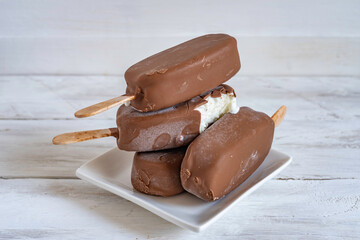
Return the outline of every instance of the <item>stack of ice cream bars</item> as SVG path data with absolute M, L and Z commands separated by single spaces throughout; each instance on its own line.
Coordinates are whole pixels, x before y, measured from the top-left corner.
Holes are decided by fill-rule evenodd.
M 209 34 L 188 41 L 151 56 L 131 66 L 124 74 L 127 86 L 126 94 L 86 108 L 75 113 L 75 117 L 89 117 L 115 106 L 121 105 L 117 112 L 116 120 L 117 128 L 113 128 L 62 134 L 53 139 L 53 144 L 64 144 L 111 136 L 116 137 L 118 149 L 135 152 L 132 168 L 131 181 L 134 189 L 146 194 L 168 197 L 186 191 L 206 201 L 213 201 L 224 197 L 248 178 L 262 163 L 271 149 L 275 125 L 280 123 L 285 113 L 286 107 L 281 107 L 271 118 L 264 113 L 258 112 L 246 107 L 238 108 L 234 89 L 224 83 L 235 75 L 240 70 L 240 62 L 236 39 L 226 34 Z

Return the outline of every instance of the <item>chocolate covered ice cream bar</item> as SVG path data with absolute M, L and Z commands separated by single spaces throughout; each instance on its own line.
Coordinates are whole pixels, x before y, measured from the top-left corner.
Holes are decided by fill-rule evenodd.
M 121 106 L 117 113 L 117 128 L 104 129 L 88 131 L 68 133 L 57 136 L 53 139 L 53 144 L 66 144 L 112 136 L 117 138 L 117 144 L 120 149 L 130 151 L 135 151 L 139 152 L 148 151 L 160 150 L 179 147 L 187 145 L 210 125 L 221 117 L 226 113 L 230 112 L 235 113 L 238 109 L 236 102 L 236 96 L 234 90 L 230 87 L 226 85 L 221 85 L 205 93 L 188 101 L 169 108 L 153 112 L 142 113 L 137 111 L 130 106 Z
M 188 41 L 151 56 L 131 66 L 125 73 L 125 79 L 127 84 L 126 95 L 135 95 L 135 99 L 131 100 L 130 104 L 139 111 L 145 112 L 159 110 L 188 100 L 218 86 L 228 80 L 240 70 L 240 61 L 238 52 L 236 39 L 226 34 L 209 34 Z
M 154 111 L 166 108 L 189 100 L 203 93 L 212 89 L 228 80 L 238 72 L 241 66 L 236 39 L 226 34 L 208 34 L 185 42 L 151 56 L 131 66 L 125 73 L 125 78 L 127 85 L 126 94 L 94 105 L 83 109 L 75 113 L 75 117 L 87 117 L 97 114 L 117 105 L 124 103 L 128 103 L 139 111 L 144 112 Z
M 264 113 L 255 111 L 247 107 L 241 107 L 239 111 L 235 114 L 228 113 L 201 134 L 189 145 L 181 167 L 181 182 L 185 190 L 206 201 L 213 201 L 222 198 L 233 190 L 247 179 L 260 165 L 264 160 L 269 152 L 272 144 L 275 124 L 275 120 L 279 123 L 282 119 L 286 110 L 285 105 L 271 118 Z
M 180 179 L 180 171 L 181 163 L 185 155 L 186 147 L 179 148 L 159 151 L 151 152 L 137 152 L 134 156 L 131 175 L 131 183 L 135 189 L 146 194 L 168 197 L 178 194 L 184 191 Z
M 230 87 L 226 85 L 220 85 L 214 89 L 191 100 L 166 109 L 153 112 L 143 113 L 139 112 L 132 108 L 124 105 L 119 108 L 117 115 L 117 123 L 119 135 L 117 141 L 119 149 L 130 151 L 150 151 L 180 147 L 188 144 L 211 124 L 228 112 L 237 112 L 238 108 L 236 102 L 236 98 L 234 90 Z

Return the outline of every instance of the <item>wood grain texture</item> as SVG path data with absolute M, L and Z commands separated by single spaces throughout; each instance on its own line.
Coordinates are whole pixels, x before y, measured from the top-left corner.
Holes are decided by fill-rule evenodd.
M 52 145 L 51 138 L 63 132 L 109 127 L 115 123 L 110 120 L 99 121 L 94 120 L 85 122 L 68 120 L 1 120 L 0 125 L 0 145 L 1 151 L 0 176 L 4 178 L 35 177 L 48 177 L 52 178 L 75 177 L 75 171 L 77 167 L 89 160 L 116 146 L 115 138 L 107 138 L 67 145 L 58 146 Z M 347 121 L 340 125 L 340 121 L 332 121 L 323 123 L 314 121 L 303 124 L 299 121 L 286 120 L 277 128 L 273 147 L 294 157 L 293 163 L 283 172 L 279 176 L 280 178 L 313 179 L 354 178 L 359 179 L 359 175 L 353 169 L 360 169 L 360 163 L 358 159 L 360 152 L 359 148 L 360 144 L 358 134 L 359 129 L 353 129 L 359 121 Z M 332 131 L 335 125 L 339 129 Z M 311 129 L 305 132 L 304 128 Z
M 0 239 L 224 239 L 358 239 L 360 235 L 360 66 L 360 0 L 308 0 L 300 1 L 264 0 L 246 1 L 226 0 L 221 2 L 204 0 L 175 2 L 163 0 L 148 1 L 82 0 L 46 1 L 0 0 L 0 224 Z M 236 91 L 239 104 L 272 114 L 281 104 L 288 107 L 285 119 L 276 130 L 273 147 L 294 157 L 292 164 L 279 175 L 242 201 L 210 228 L 199 234 L 183 230 L 130 202 L 76 178 L 75 171 L 80 165 L 116 146 L 114 139 L 107 138 L 65 146 L 53 146 L 51 140 L 55 135 L 66 132 L 115 127 L 116 108 L 86 119 L 74 119 L 75 110 L 124 94 L 126 85 L 123 76 L 126 69 L 139 60 L 186 40 L 203 34 L 225 32 L 237 37 L 242 64 L 241 72 L 228 82 Z
M 123 93 L 126 87 L 121 77 L 89 76 L 0 76 L 0 239 L 110 239 L 114 238 L 129 239 L 265 239 L 357 239 L 360 234 L 360 180 L 359 175 L 360 135 L 360 78 L 353 77 L 245 77 L 240 74 L 228 82 L 236 91 L 239 103 L 270 114 L 283 104 L 288 107 L 285 119 L 276 130 L 273 147 L 294 157 L 293 162 L 283 172 L 240 203 L 207 230 L 198 234 L 181 229 L 128 201 L 75 178 L 75 171 L 80 165 L 115 146 L 115 139 L 107 138 L 65 146 L 53 146 L 50 139 L 59 133 L 91 129 L 115 127 L 115 108 L 96 116 L 85 119 L 76 119 L 72 116 L 75 110 L 97 101 L 105 100 Z
M 100 115 L 85 119 L 74 119 L 73 114 L 74 110 L 95 101 L 108 98 L 125 90 L 120 77 L 35 77 L 0 77 L 0 143 L 1 149 L 0 176 L 4 178 L 34 177 L 67 178 L 75 178 L 75 169 L 85 162 L 116 146 L 114 139 L 102 139 L 65 146 L 55 146 L 51 144 L 51 138 L 61 133 L 67 132 L 114 127 L 116 109 L 112 109 Z M 294 157 L 294 162 L 278 177 L 288 179 L 332 179 L 336 178 L 359 179 L 359 175 L 353 169 L 360 169 L 358 158 L 360 151 L 360 126 L 359 122 L 360 112 L 358 105 L 360 101 L 360 82 L 359 78 L 301 77 L 238 77 L 228 82 L 236 90 L 239 104 L 272 114 L 280 105 L 287 105 L 288 111 L 282 124 L 277 128 L 273 147 Z M 6 91 L 6 89 L 13 89 L 17 86 L 17 91 Z
M 70 132 L 82 130 L 103 128 L 116 126 L 113 120 L 95 120 L 91 121 L 69 120 L 0 120 L 0 147 L 1 151 L 0 174 L 1 178 L 38 177 L 63 178 L 75 178 L 75 170 L 87 161 L 116 146 L 116 140 L 113 138 L 105 138 L 68 145 L 62 145 L 58 146 L 52 144 L 52 138 L 64 132 Z
M 121 105 L 134 99 L 135 99 L 135 95 L 127 96 L 129 95 L 122 95 L 99 103 L 89 106 L 75 112 L 75 117 L 79 118 L 83 118 L 93 116 L 99 114 L 112 108 L 117 107 Z
M 185 36 L 210 32 L 227 32 L 244 36 L 287 36 L 328 37 L 335 36 L 350 37 L 355 36 L 360 38 L 359 1 L 353 0 L 338 1 L 334 0 L 304 0 L 300 2 L 295 0 L 284 1 L 280 0 L 268 1 L 264 0 L 246 1 L 225 0 L 220 3 L 216 1 L 200 0 L 196 1 L 186 0 L 179 2 L 160 0 L 148 1 L 144 0 L 126 1 L 66 0 L 62 1 L 50 0 L 46 1 L 36 0 L 31 2 L 24 0 L 1 0 L 0 5 L 0 36 L 13 37 L 43 37 L 66 36 L 83 38 L 87 37 L 102 36 L 107 38 L 123 36 L 129 37 L 138 36 Z
M 108 137 L 112 136 L 114 137 L 118 137 L 118 130 L 115 126 L 115 128 L 99 129 L 95 130 L 77 131 L 76 132 L 64 133 L 56 136 L 52 139 L 52 143 L 55 145 L 62 145 L 76 143 L 84 141 L 94 140 L 96 139 Z
M 128 201 L 80 180 L 22 180 L 0 180 L 0 213 L 0 238 L 7 239 L 18 238 L 52 239 L 111 239 L 115 238 L 128 239 L 223 239 L 354 239 L 360 234 L 360 197 L 359 180 L 301 181 L 270 181 L 234 207 L 213 225 L 203 232 L 198 234 L 180 228 Z
M 280 106 L 286 104 L 289 108 L 285 120 L 306 120 L 313 121 L 322 120 L 333 121 L 358 119 L 360 115 L 360 109 L 357 104 L 360 100 L 360 77 L 316 77 L 312 76 L 292 77 L 264 77 L 258 76 L 246 77 L 240 72 L 227 83 L 235 89 L 238 96 L 238 101 L 240 105 L 253 107 L 270 115 Z M 93 76 L 0 76 L 0 119 L 75 119 L 73 114 L 76 110 L 100 101 L 106 100 L 125 92 L 126 85 L 123 77 Z M 88 119 L 77 120 L 84 123 L 89 120 L 114 119 L 116 112 L 115 108 L 101 114 Z
M 80 38 L 56 36 L 51 38 L 32 37 L 26 38 L 0 38 L 0 75 L 115 75 L 124 74 L 127 68 L 146 57 L 190 39 L 203 34 L 202 32 L 187 36 L 163 36 L 141 37 L 126 37 L 108 38 L 103 36 L 87 38 Z M 325 75 L 360 76 L 360 71 L 356 64 L 360 61 L 360 37 L 289 37 L 267 36 L 261 37 L 233 35 L 237 38 L 239 52 L 242 63 L 241 74 L 246 75 Z
M 278 127 L 280 125 L 284 118 L 286 114 L 286 109 L 287 109 L 285 105 L 282 105 L 271 117 L 271 118 L 274 122 L 275 123 L 275 127 Z
M 162 0 L 148 1 L 82 0 L 50 1 L 2 0 L 0 4 L 0 75 L 43 74 L 64 75 L 69 74 L 96 75 L 121 75 L 131 65 L 144 58 L 181 42 L 203 34 L 223 32 L 233 35 L 237 38 L 241 58 L 243 62 L 242 73 L 250 75 L 268 74 L 275 75 L 360 75 L 358 64 L 360 60 L 360 2 L 356 0 L 307 0 L 299 1 L 265 0 L 247 1 L 226 0 L 221 2 L 202 0 L 195 1 L 189 0 L 177 2 Z
M 102 101 L 121 95 L 125 92 L 126 85 L 123 77 L 94 77 L 90 76 L 82 77 L 64 77 L 44 76 L 46 77 L 30 76 L 15 77 L 9 76 L 2 76 L 0 79 L 0 119 L 54 119 L 58 120 L 65 119 L 75 119 L 74 114 L 77 110 L 93 104 Z M 115 119 L 117 109 L 111 109 L 102 114 L 92 117 L 91 120 L 108 119 Z M 89 119 L 79 119 L 83 124 Z

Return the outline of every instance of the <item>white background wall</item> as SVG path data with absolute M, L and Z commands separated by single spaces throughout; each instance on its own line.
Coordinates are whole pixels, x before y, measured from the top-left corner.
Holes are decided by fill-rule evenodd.
M 203 34 L 221 32 L 228 33 L 237 37 L 242 63 L 241 75 L 349 75 L 356 76 L 360 75 L 360 0 L 262 0 L 232 1 L 186 0 L 180 1 L 158 0 L 154 1 L 78 0 L 32 0 L 0 0 L 0 75 L 22 75 L 26 74 L 45 75 L 122 75 L 129 66 L 149 55 L 186 40 Z

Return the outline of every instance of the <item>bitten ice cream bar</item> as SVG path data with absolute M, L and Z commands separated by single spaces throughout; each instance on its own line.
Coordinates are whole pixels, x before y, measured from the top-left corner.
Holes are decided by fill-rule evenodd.
M 238 110 L 235 93 L 233 89 L 226 85 L 221 85 L 214 89 L 191 100 L 166 109 L 154 112 L 142 113 L 137 111 L 131 107 L 123 106 L 120 107 L 117 114 L 117 124 L 119 133 L 117 142 L 119 149 L 131 151 L 150 151 L 164 149 L 175 148 L 189 144 L 192 140 L 223 115 L 228 112 L 236 113 Z
M 236 113 L 238 109 L 236 102 L 236 96 L 234 91 L 229 85 L 220 85 L 212 90 L 190 100 L 172 107 L 154 112 L 143 113 L 137 111 L 130 106 L 121 106 L 118 111 L 117 116 L 117 128 L 94 130 L 61 134 L 53 139 L 53 144 L 66 144 L 112 136 L 117 138 L 118 147 L 123 150 L 140 152 L 166 149 L 180 147 L 188 144 L 211 124 L 228 112 Z
M 155 111 L 166 108 L 184 102 L 212 89 L 228 80 L 238 72 L 240 68 L 240 61 L 236 39 L 226 34 L 208 34 L 188 41 L 151 56 L 131 66 L 125 73 L 125 78 L 127 85 L 126 94 L 94 105 L 81 110 L 75 113 L 75 117 L 87 117 L 97 114 L 117 105 L 127 102 L 137 110 L 143 112 Z

